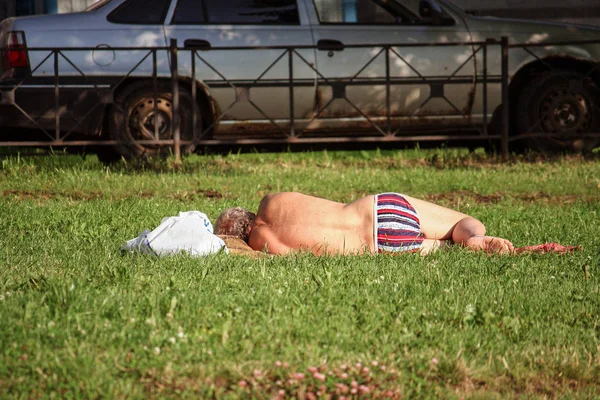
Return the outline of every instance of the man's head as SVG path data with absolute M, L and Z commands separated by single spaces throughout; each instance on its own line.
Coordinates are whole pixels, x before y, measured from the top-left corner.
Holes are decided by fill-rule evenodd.
M 254 213 L 246 209 L 239 207 L 227 209 L 221 213 L 216 222 L 215 230 L 215 234 L 220 235 L 227 235 L 237 237 L 243 240 L 247 243 L 248 242 L 251 229 L 256 217 Z

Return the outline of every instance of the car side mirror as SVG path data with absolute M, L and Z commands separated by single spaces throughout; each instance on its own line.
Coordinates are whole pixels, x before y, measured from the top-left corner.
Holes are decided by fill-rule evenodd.
M 446 14 L 439 5 L 438 3 L 433 0 L 421 0 L 419 3 L 419 16 L 422 18 L 430 21 L 432 25 L 452 25 L 454 22 L 453 18 Z

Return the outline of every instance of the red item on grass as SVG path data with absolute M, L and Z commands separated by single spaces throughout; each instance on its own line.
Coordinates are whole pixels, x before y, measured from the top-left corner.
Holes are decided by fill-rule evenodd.
M 528 253 L 544 254 L 549 253 L 556 253 L 563 254 L 581 250 L 581 246 L 566 246 L 556 243 L 552 242 L 538 245 L 526 246 L 520 247 L 515 249 L 515 253 L 519 254 Z

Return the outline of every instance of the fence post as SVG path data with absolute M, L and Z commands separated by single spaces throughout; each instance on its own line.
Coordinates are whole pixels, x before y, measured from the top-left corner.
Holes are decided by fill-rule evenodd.
M 390 78 L 391 80 L 390 73 L 390 46 L 385 46 L 385 60 L 386 66 L 385 64 L 386 84 L 386 132 L 387 136 L 392 136 L 391 115 L 391 91 Z
M 178 62 L 177 39 L 170 39 L 170 46 L 171 69 L 172 91 L 172 132 L 175 160 L 177 164 L 181 162 L 180 133 L 180 121 L 179 98 Z
M 290 128 L 289 135 L 292 139 L 296 137 L 295 127 L 294 108 L 295 108 L 294 103 L 294 70 L 293 55 L 294 53 L 293 48 L 288 48 L 288 58 L 289 80 L 289 96 L 290 102 L 289 100 L 290 118 Z
M 501 39 L 501 51 L 502 55 L 501 68 L 501 78 L 502 100 L 502 129 L 501 148 L 503 161 L 508 161 L 509 151 L 509 121 L 510 117 L 509 112 L 509 86 L 508 88 L 509 72 L 508 70 L 509 66 L 508 60 L 509 54 L 508 37 L 504 36 Z
M 482 95 L 483 99 L 483 126 L 484 136 L 488 137 L 488 88 L 487 84 L 488 80 L 488 62 L 487 64 L 488 56 L 488 44 L 492 44 L 496 42 L 493 39 L 487 38 L 483 45 L 483 91 Z M 489 138 L 488 143 L 489 145 Z
M 159 140 L 159 130 L 158 115 L 159 115 L 158 111 L 157 76 L 157 53 L 154 49 L 152 53 L 153 71 L 152 77 L 153 89 L 153 105 L 154 111 L 153 109 L 154 115 L 153 119 L 154 129 L 154 140 Z
M 55 49 L 53 54 L 54 58 L 54 79 L 55 85 L 54 89 L 55 101 L 55 142 L 61 142 L 60 131 L 60 100 L 59 77 L 59 50 Z

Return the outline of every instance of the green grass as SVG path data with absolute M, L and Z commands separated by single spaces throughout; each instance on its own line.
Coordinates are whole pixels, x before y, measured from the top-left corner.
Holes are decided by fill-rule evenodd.
M 106 168 L 93 157 L 56 156 L 32 158 L 4 157 L 0 163 L 0 398 L 79 397 L 137 398 L 162 397 L 272 398 L 351 395 L 368 397 L 589 398 L 600 396 L 600 163 L 599 157 L 514 157 L 504 165 L 491 156 L 459 150 L 374 151 L 192 156 L 174 170 L 169 160 L 142 165 L 119 164 Z M 255 260 L 222 254 L 201 259 L 181 257 L 162 258 L 121 255 L 118 248 L 145 228 L 155 228 L 163 217 L 198 208 L 214 220 L 222 209 L 235 204 L 255 209 L 264 193 L 294 190 L 342 201 L 391 189 L 435 201 L 483 219 L 490 233 L 510 238 L 518 246 L 553 241 L 582 247 L 581 251 L 566 255 L 486 256 L 457 248 L 427 256 L 314 257 L 306 254 Z

